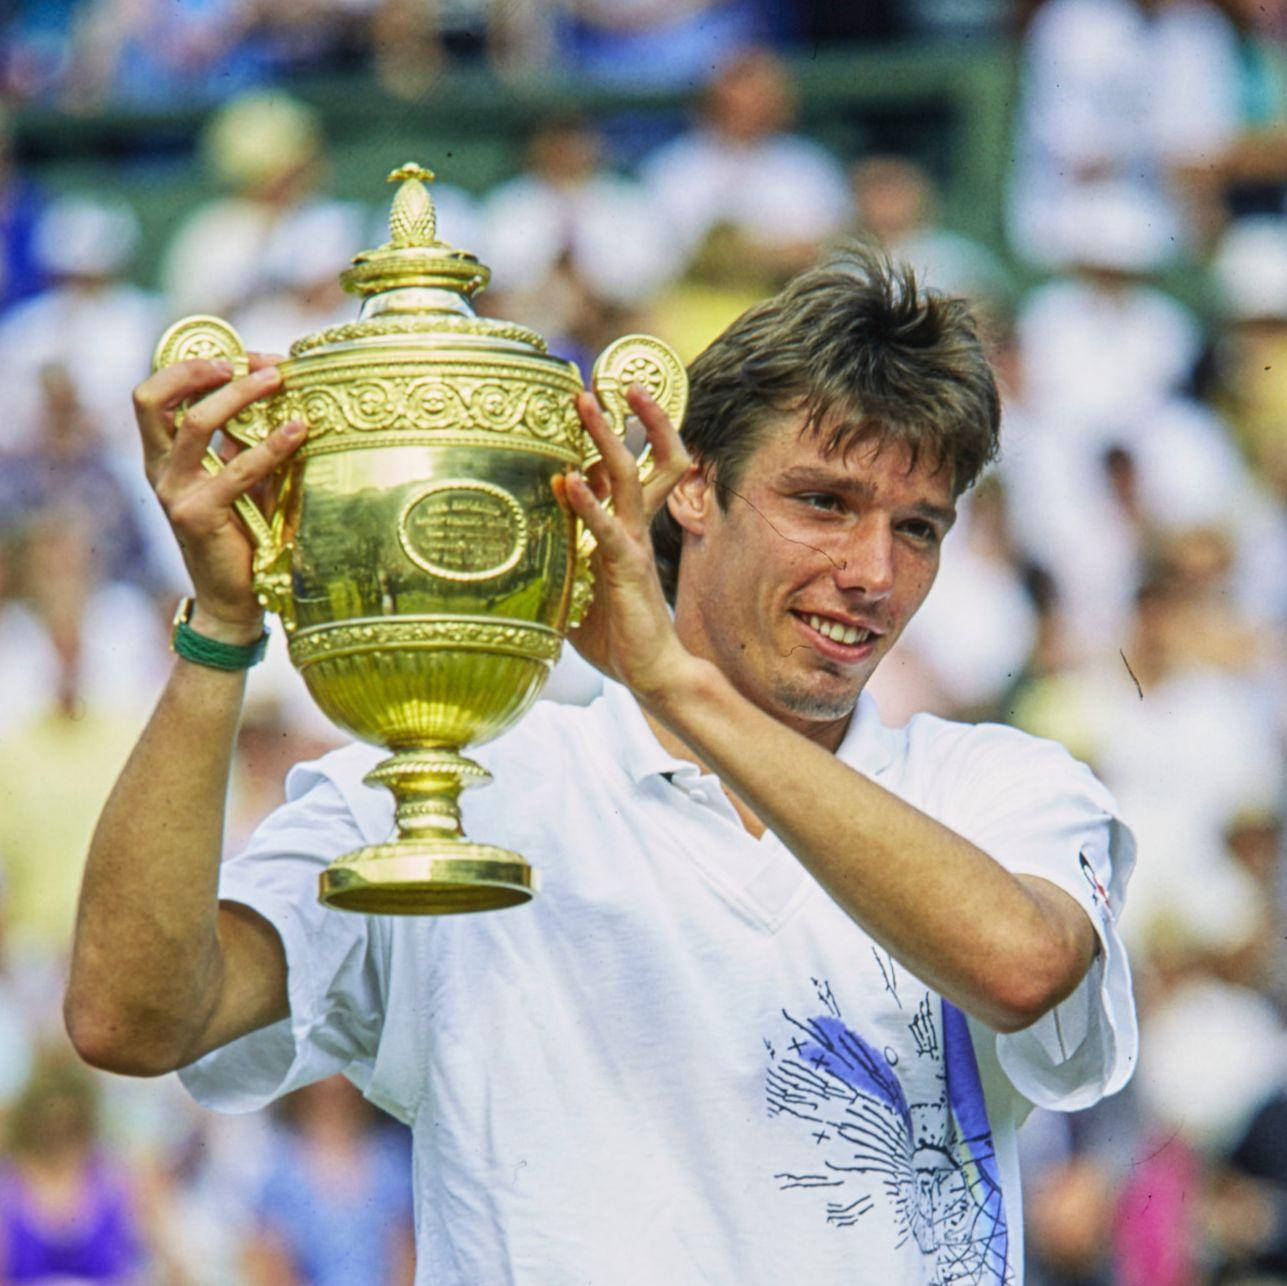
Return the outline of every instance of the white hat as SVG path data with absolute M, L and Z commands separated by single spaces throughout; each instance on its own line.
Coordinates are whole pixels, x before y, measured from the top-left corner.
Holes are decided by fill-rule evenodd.
M 1221 310 L 1229 319 L 1287 318 L 1287 217 L 1266 215 L 1245 218 L 1234 223 L 1227 229 L 1214 254 L 1211 265 L 1218 290 Z
M 140 235 L 138 220 L 130 206 L 121 201 L 107 198 L 70 195 L 55 200 L 40 218 L 35 235 L 35 252 L 42 266 L 53 275 L 108 276 L 123 272 L 133 257 Z
M 1062 203 L 1058 229 L 1051 229 L 1061 262 L 1128 272 L 1149 273 L 1165 265 L 1177 250 L 1177 231 L 1174 215 L 1162 202 L 1136 187 L 1120 181 L 1104 181 L 1079 187 Z

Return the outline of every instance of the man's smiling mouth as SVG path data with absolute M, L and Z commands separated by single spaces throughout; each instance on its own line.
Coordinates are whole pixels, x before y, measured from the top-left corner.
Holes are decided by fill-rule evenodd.
M 797 618 L 828 640 L 845 646 L 858 647 L 879 636 L 879 632 L 867 627 L 860 626 L 831 617 L 815 613 L 795 612 Z

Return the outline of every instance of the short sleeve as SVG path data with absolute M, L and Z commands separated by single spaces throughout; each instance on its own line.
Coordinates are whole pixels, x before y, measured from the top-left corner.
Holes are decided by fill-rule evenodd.
M 217 1049 L 178 1073 L 187 1090 L 203 1105 L 229 1112 L 251 1111 L 298 1087 L 342 1071 L 364 1089 L 370 1080 L 382 1029 L 387 966 L 379 918 L 332 910 L 317 902 L 318 875 L 332 859 L 379 836 L 364 834 L 343 788 L 328 765 L 348 752 L 296 767 L 287 778 L 287 802 L 260 824 L 244 852 L 222 864 L 219 899 L 247 905 L 266 918 L 278 932 L 285 950 L 290 1017 Z
M 1056 744 L 1002 728 L 979 729 L 990 741 L 958 784 L 958 799 L 965 801 L 955 828 L 1013 873 L 1041 877 L 1062 889 L 1084 908 L 1097 934 L 1099 949 L 1085 978 L 1071 995 L 1027 1029 L 997 1035 L 997 1059 L 1016 1090 L 1039 1107 L 1067 1111 L 1080 1110 L 1121 1089 L 1129 1079 L 1137 1057 L 1138 1035 L 1129 963 L 1117 929 L 1136 847 L 1129 829 L 1116 817 L 1114 799 L 1088 769 Z

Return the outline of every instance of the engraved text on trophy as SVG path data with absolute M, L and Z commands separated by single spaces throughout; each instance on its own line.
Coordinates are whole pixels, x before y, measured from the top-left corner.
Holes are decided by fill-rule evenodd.
M 470 581 L 489 579 L 509 571 L 519 562 L 527 543 L 527 517 L 518 502 L 504 489 L 487 483 L 469 480 L 442 481 L 418 493 L 403 508 L 398 527 L 400 543 L 410 559 L 431 574 L 451 580 Z

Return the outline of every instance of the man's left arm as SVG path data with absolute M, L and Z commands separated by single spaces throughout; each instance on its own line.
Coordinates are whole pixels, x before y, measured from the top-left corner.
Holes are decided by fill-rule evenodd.
M 691 747 L 778 837 L 832 897 L 869 935 L 944 997 L 1000 1032 L 1026 1027 L 1076 989 L 1094 958 L 1097 937 L 1087 913 L 1068 893 L 1041 877 L 1013 874 L 974 844 L 848 766 L 830 752 L 772 718 L 741 696 L 713 665 L 678 662 L 670 684 L 647 702 L 650 713 Z
M 631 689 L 651 716 L 683 741 L 788 848 L 864 931 L 945 998 L 998 1031 L 1016 1031 L 1029 1025 L 1076 989 L 1095 956 L 1097 938 L 1088 914 L 1068 892 L 1037 876 L 1013 874 L 975 845 L 848 766 L 824 748 L 774 719 L 739 693 L 717 667 L 683 648 L 657 582 L 647 523 L 690 462 L 662 413 L 638 390 L 630 391 L 631 406 L 644 423 L 658 463 L 652 482 L 640 488 L 634 461 L 613 437 L 588 394 L 580 402 L 582 418 L 604 457 L 593 481 L 571 473 L 562 487 L 567 502 L 596 537 L 596 598 L 591 614 L 572 639 L 587 658 Z M 599 501 L 611 494 L 611 513 Z

